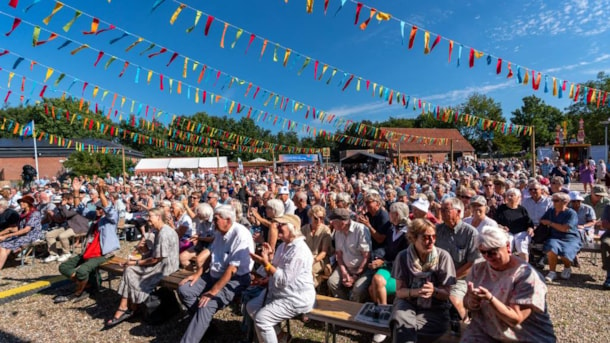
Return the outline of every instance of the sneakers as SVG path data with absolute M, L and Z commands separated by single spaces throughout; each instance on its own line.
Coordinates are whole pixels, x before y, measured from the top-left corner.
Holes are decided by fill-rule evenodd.
M 549 272 L 545 278 L 546 281 L 549 282 L 553 282 L 555 280 L 556 276 L 556 272 L 552 271 L 549 271 Z
M 564 269 L 561 274 L 561 278 L 565 280 L 569 280 L 571 276 L 571 268 L 564 268 Z
M 386 335 L 380 334 L 375 334 L 373 337 L 373 342 L 378 343 L 384 342 L 387 337 Z
M 43 260 L 44 263 L 49 263 L 55 261 L 57 261 L 59 258 L 59 256 L 55 254 L 52 254 Z
M 57 258 L 57 261 L 61 263 L 62 263 L 68 260 L 71 256 L 71 254 L 69 253 L 65 254 L 63 254 Z

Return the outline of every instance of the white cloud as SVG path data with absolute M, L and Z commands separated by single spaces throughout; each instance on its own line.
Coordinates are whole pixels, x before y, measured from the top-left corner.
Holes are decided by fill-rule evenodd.
M 389 108 L 389 106 L 386 102 L 382 101 L 375 101 L 377 102 L 365 103 L 367 104 L 352 105 L 348 106 L 348 105 L 332 108 L 326 111 L 328 113 L 333 114 L 338 117 L 351 116 L 362 113 L 374 113 L 379 112 L 385 109 Z
M 546 74 L 553 73 L 558 73 L 556 72 L 567 70 L 571 70 L 582 67 L 587 66 L 592 64 L 596 64 L 603 61 L 610 59 L 610 54 L 604 54 L 590 61 L 582 61 L 574 64 L 557 67 L 544 70 L 545 75 Z
M 474 93 L 485 94 L 501 89 L 505 88 L 508 86 L 515 84 L 514 78 L 497 84 L 484 85 L 480 86 L 473 86 L 465 88 L 454 90 L 449 91 L 442 93 L 422 97 L 423 100 L 430 101 L 440 101 L 444 104 L 452 104 L 458 102 L 462 102 L 466 100 L 468 96 Z
M 605 13 L 607 8 L 610 7 L 610 0 L 589 0 L 566 1 L 562 8 L 560 5 L 552 7 L 548 6 L 541 0 L 531 2 L 531 8 L 519 12 L 524 14 L 517 16 L 514 20 L 510 21 L 505 25 L 495 28 L 490 34 L 494 40 L 505 41 L 527 36 L 548 35 L 554 36 L 567 33 L 572 33 L 583 36 L 589 36 L 598 35 L 610 31 L 610 21 Z

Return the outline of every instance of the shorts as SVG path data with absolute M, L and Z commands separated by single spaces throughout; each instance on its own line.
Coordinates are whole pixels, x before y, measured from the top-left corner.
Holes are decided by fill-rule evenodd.
M 381 275 L 384 279 L 386 282 L 386 287 L 385 285 L 386 292 L 388 295 L 392 295 L 396 293 L 396 281 L 395 279 L 391 277 L 391 275 L 390 271 L 384 268 L 379 268 L 376 273 L 377 275 Z
M 462 279 L 458 279 L 455 284 L 451 286 L 450 292 L 450 296 L 452 296 L 456 298 L 463 299 L 466 293 L 467 289 L 467 285 L 466 281 Z

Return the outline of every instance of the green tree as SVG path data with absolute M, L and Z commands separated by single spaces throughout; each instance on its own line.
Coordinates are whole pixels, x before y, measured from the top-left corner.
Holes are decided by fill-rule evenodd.
M 512 113 L 513 116 L 511 120 L 513 124 L 528 126 L 534 126 L 535 130 L 535 137 L 537 146 L 554 143 L 556 135 L 556 126 L 564 120 L 564 116 L 560 110 L 552 106 L 545 104 L 543 100 L 533 95 L 523 98 L 523 106 L 519 109 L 514 110 Z M 520 145 L 522 150 L 529 150 L 531 143 L 531 136 L 519 136 Z
M 581 89 L 579 96 L 578 102 L 573 102 L 566 110 L 567 116 L 573 130 L 570 133 L 570 137 L 576 135 L 579 125 L 580 118 L 584 119 L 585 142 L 592 144 L 601 145 L 605 144 L 604 138 L 605 138 L 604 126 L 599 123 L 610 120 L 610 109 L 607 105 L 610 99 L 606 99 L 606 104 L 602 104 L 603 94 L 598 108 L 597 101 L 587 104 L 584 101 L 587 95 Z M 589 80 L 583 84 L 587 87 L 601 90 L 605 92 L 610 92 L 610 76 L 601 71 L 597 76 L 597 80 Z
M 113 154 L 104 154 L 100 153 L 92 154 L 85 152 L 73 152 L 63 164 L 65 168 L 78 175 L 91 175 L 95 174 L 102 175 L 107 172 L 109 172 L 113 175 L 118 175 L 122 173 L 122 156 Z M 134 165 L 130 159 L 126 159 L 126 169 L 132 168 Z

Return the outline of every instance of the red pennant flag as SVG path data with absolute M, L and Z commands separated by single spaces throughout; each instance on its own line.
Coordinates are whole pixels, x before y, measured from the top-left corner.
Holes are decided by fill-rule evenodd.
M 450 64 L 451 60 L 452 53 L 453 47 L 453 42 L 451 39 L 449 42 L 449 54 L 448 61 Z
M 95 35 L 99 35 L 100 33 L 112 30 L 116 28 L 117 27 L 111 24 L 109 27 L 101 30 L 97 30 L 99 31 L 95 32 Z
M 475 50 L 472 48 L 470 48 L 469 59 L 469 66 L 471 69 L 474 65 L 474 60 Z
M 254 35 L 256 34 L 251 34 L 250 37 L 249 42 L 246 49 L 244 54 L 247 54 L 248 50 L 256 36 Z
M 500 74 L 502 69 L 502 59 L 500 58 L 498 58 L 496 70 L 497 75 L 498 74 Z
M 160 76 L 160 90 L 163 90 L 164 89 L 163 80 L 163 74 L 159 74 Z
M 440 34 L 439 36 L 438 34 L 430 49 L 430 52 L 432 52 L 436 45 L 440 42 L 441 38 Z
M 205 27 L 204 31 L 204 35 L 207 36 L 209 32 L 210 27 L 214 19 L 214 17 L 210 15 L 208 15 L 208 16 Z
M 47 88 L 47 85 L 44 85 L 39 95 L 40 97 L 44 97 L 44 94 Z
M 166 52 L 168 50 L 165 48 L 161 48 L 160 51 L 156 52 L 157 53 L 153 53 L 149 55 L 148 54 L 148 58 L 153 58 L 151 57 L 157 56 Z
M 324 7 L 324 14 L 326 15 L 329 2 L 329 0 L 325 0 Z
M 8 37 L 20 24 L 22 19 L 15 17 L 13 22 L 11 30 L 8 32 L 4 35 Z
M 507 77 L 508 78 L 512 78 L 513 76 L 513 72 L 511 66 L 511 62 L 508 62 L 507 67 L 509 71 Z
M 0 52 L 0 57 L 5 55 L 9 53 L 9 51 L 5 49 L 4 51 Z
M 104 54 L 103 50 L 102 52 L 101 50 L 98 54 L 96 61 L 94 63 L 94 67 L 96 67 L 99 62 Z
M 356 13 L 355 16 L 355 20 L 354 25 L 358 25 L 357 24 L 359 20 L 359 17 L 361 10 L 363 6 L 363 4 L 361 3 L 357 3 Z
M 354 77 L 353 73 L 348 80 L 346 82 L 342 90 L 342 91 L 346 91 L 345 90 L 349 85 L 353 79 Z
M 4 103 L 7 103 L 8 100 L 12 92 L 13 91 L 9 90 L 6 95 L 4 101 Z
M 19 0 L 10 0 L 9 2 L 9 6 L 15 8 L 17 7 Z
M 56 38 L 57 38 L 58 35 L 55 33 L 51 33 L 51 34 L 47 40 L 41 41 L 37 41 L 35 44 L 35 46 L 38 46 L 46 43 Z
M 411 49 L 413 46 L 414 40 L 418 29 L 416 26 L 412 26 L 411 32 L 410 33 L 408 49 Z
M 126 61 L 124 64 L 124 66 L 120 74 L 119 73 L 119 78 L 123 76 L 129 64 L 129 61 Z
M 165 66 L 167 67 L 174 61 L 179 54 L 176 52 L 174 52 L 174 53 L 170 59 L 167 65 Z

